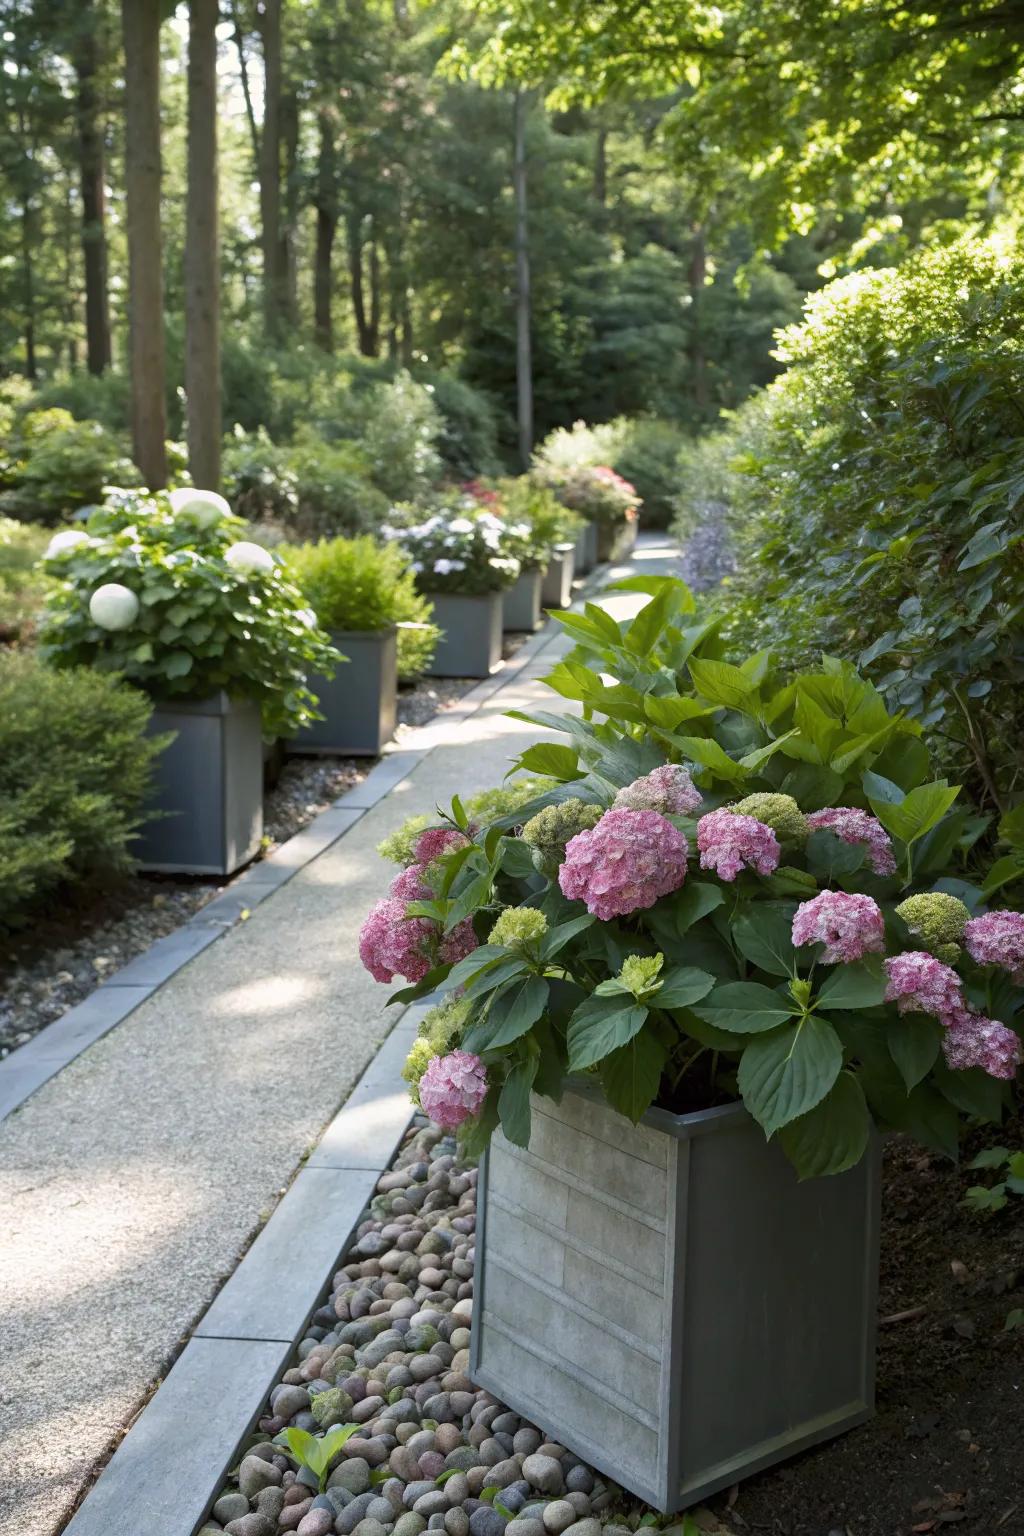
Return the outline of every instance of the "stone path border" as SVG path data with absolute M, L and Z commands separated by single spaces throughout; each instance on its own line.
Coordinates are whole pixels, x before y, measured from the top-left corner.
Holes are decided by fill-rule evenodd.
M 431 1005 L 429 1000 L 408 1006 L 233 1274 L 216 1296 L 163 1383 L 149 1401 L 64 1531 L 66 1536 L 191 1536 L 206 1516 L 240 1445 L 255 1423 L 272 1383 L 322 1298 L 364 1212 L 380 1174 L 388 1168 L 414 1114 L 400 1071 L 422 1015 Z M 194 1475 L 182 1479 L 178 1469 L 186 1460 Z
M 251 866 L 185 924 L 149 947 L 75 1006 L 0 1063 L 0 1122 L 5 1119 L 51 1078 L 122 1021 L 177 972 L 242 919 L 242 913 L 253 909 L 342 837 L 389 792 L 396 787 L 449 732 L 482 708 L 497 690 L 510 684 L 561 631 L 556 621 L 550 619 L 520 649 L 513 659 L 464 695 L 459 702 L 389 747 L 363 781 L 341 796 L 298 833 L 262 861 Z M 604 581 L 608 566 L 593 571 L 574 601 L 588 597 Z

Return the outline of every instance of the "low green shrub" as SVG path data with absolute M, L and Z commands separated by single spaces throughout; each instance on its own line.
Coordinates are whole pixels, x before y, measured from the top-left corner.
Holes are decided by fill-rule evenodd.
M 0 452 L 0 513 L 53 526 L 81 507 L 99 501 L 107 484 L 138 485 L 141 480 L 127 453 L 126 445 L 98 421 L 78 421 L 65 409 L 32 410 L 16 419 Z
M 562 503 L 550 488 L 543 485 L 535 476 L 524 475 L 501 480 L 497 484 L 505 517 L 512 523 L 527 525 L 530 529 L 530 541 L 536 553 L 535 559 L 546 560 L 548 554 L 559 543 L 574 542 L 584 524 L 582 516 Z
M 36 526 L 0 516 L 0 645 L 18 645 L 28 640 L 44 604 L 50 583 L 38 565 L 48 543 L 48 533 Z
M 642 502 L 641 521 L 646 528 L 668 529 L 674 516 L 679 485 L 679 455 L 690 440 L 681 428 L 669 422 L 653 418 L 635 418 L 627 422 L 623 443 L 610 462 L 616 472 L 634 486 Z
M 32 654 L 0 651 L 0 928 L 12 928 L 26 922 L 39 902 L 63 884 L 92 880 L 131 868 L 130 841 L 143 819 L 142 809 L 153 759 L 164 743 L 143 735 L 152 709 L 145 695 L 112 676 L 87 667 L 56 672 Z
M 430 393 L 441 417 L 441 428 L 435 444 L 444 468 L 454 479 L 461 480 L 500 473 L 498 413 L 490 397 L 446 370 L 416 375 Z
M 358 446 L 350 442 L 327 443 L 310 428 L 303 427 L 292 444 L 277 447 L 262 428 L 251 434 L 238 428 L 226 439 L 223 460 L 224 490 L 238 515 L 251 522 L 272 522 L 303 538 L 358 534 L 370 530 L 382 521 L 390 504 L 387 497 L 370 483 L 367 461 Z
M 221 689 L 255 700 L 261 707 L 268 735 L 291 736 L 314 715 L 315 701 L 304 683 L 308 672 L 333 673 L 337 655 L 278 558 L 262 547 L 238 537 L 244 526 L 228 512 L 224 499 L 201 492 L 198 506 L 188 507 L 188 492 L 152 495 L 118 490 L 91 514 L 80 533 L 67 534 L 45 561 L 55 581 L 39 636 L 45 655 L 60 667 L 90 665 L 119 672 L 157 698 L 211 695 Z
M 322 628 L 329 631 L 379 630 L 399 622 L 399 675 L 403 681 L 410 681 L 428 666 L 441 631 L 431 623 L 432 605 L 418 590 L 408 559 L 397 544 L 379 545 L 367 535 L 353 540 L 341 539 L 298 545 L 280 545 L 279 552 L 291 577 L 316 615 Z

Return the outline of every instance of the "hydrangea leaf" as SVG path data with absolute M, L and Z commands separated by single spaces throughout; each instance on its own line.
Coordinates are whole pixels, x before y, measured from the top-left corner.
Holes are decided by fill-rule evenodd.
M 746 1049 L 740 1061 L 738 1084 L 745 1105 L 769 1136 L 819 1104 L 830 1091 L 842 1067 L 844 1050 L 836 1032 L 828 1020 L 809 1014 L 802 1019 L 754 1040 Z

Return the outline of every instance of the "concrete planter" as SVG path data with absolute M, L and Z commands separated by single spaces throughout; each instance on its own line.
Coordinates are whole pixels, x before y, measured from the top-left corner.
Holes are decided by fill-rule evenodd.
M 562 544 L 555 547 L 552 551 L 542 579 L 541 602 L 544 609 L 569 607 L 572 600 L 572 586 L 575 570 L 576 546 L 572 544 Z
M 301 754 L 339 754 L 378 756 L 385 743 L 394 735 L 397 719 L 397 628 L 373 632 L 332 632 L 331 641 L 348 660 L 340 664 L 333 678 L 311 674 L 308 686 L 318 699 L 318 708 L 324 718 L 307 726 L 290 744 L 291 750 Z
M 602 524 L 597 526 L 598 554 L 599 561 L 606 562 L 625 558 L 635 547 L 637 535 L 637 524 L 636 520 L 614 524 Z
M 433 621 L 443 632 L 427 675 L 438 677 L 486 677 L 498 669 L 502 659 L 502 630 L 503 596 L 500 591 L 479 595 L 427 593 L 434 607 Z
M 515 584 L 503 592 L 503 629 L 507 632 L 534 632 L 541 622 L 541 599 L 543 572 L 538 566 L 523 569 Z
M 839 1176 L 800 1183 L 778 1146 L 768 1142 L 740 1104 L 677 1117 L 654 1109 L 635 1128 L 586 1089 L 569 1088 L 560 1106 L 535 1098 L 532 1141 L 527 1153 L 495 1135 L 481 1170 L 477 1239 L 478 1270 L 470 1364 L 471 1379 L 611 1477 L 664 1512 L 673 1512 L 867 1419 L 873 1410 L 879 1199 L 878 1143 L 858 1167 Z
M 597 525 L 588 521 L 580 531 L 575 548 L 575 554 L 576 574 L 585 575 L 592 571 L 598 562 L 598 530 Z
M 263 749 L 260 708 L 253 701 L 231 698 L 222 692 L 210 698 L 173 700 L 157 704 L 149 723 L 149 735 L 175 731 L 175 738 L 155 762 L 151 808 L 163 814 L 142 828 L 133 850 L 146 870 L 228 876 L 256 856 L 263 831 Z

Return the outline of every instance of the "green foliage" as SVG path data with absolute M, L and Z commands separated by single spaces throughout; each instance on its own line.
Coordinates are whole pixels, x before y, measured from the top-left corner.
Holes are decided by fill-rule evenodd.
M 669 526 L 674 515 L 679 485 L 678 461 L 681 449 L 689 440 L 681 428 L 670 422 L 653 418 L 638 418 L 627 423 L 624 440 L 609 462 L 618 474 L 634 486 L 642 504 L 641 517 L 644 527 L 664 529 Z
M 968 1190 L 962 1203 L 977 1213 L 991 1214 L 1002 1210 L 1008 1205 L 1010 1195 L 1024 1196 L 1024 1151 L 1010 1151 L 1005 1147 L 999 1146 L 986 1149 L 967 1164 L 970 1170 L 983 1170 L 997 1175 L 995 1181 L 987 1185 L 973 1185 Z
M 205 528 L 189 515 L 173 513 L 167 496 L 117 491 L 84 524 L 89 538 L 48 558 L 45 569 L 56 580 L 39 637 L 46 656 L 58 667 L 92 665 L 106 672 L 118 671 L 157 698 L 176 696 L 205 697 L 221 689 L 254 699 L 262 707 L 265 731 L 272 735 L 291 735 L 315 714 L 315 701 L 305 685 L 307 671 L 333 672 L 337 656 L 279 561 L 263 554 L 268 570 L 240 569 L 227 557 L 243 526 L 230 515 Z M 100 628 L 89 610 L 96 589 L 110 583 L 129 590 L 138 600 L 137 614 L 124 629 Z
M 533 563 L 543 563 L 553 548 L 560 543 L 574 543 L 583 525 L 583 518 L 560 502 L 553 492 L 532 476 L 524 475 L 499 481 L 497 485 L 505 515 L 510 522 L 526 525 L 531 530 L 525 558 Z
M 449 371 L 426 373 L 417 372 L 417 379 L 430 393 L 441 418 L 441 426 L 435 444 L 445 471 L 457 480 L 496 474 L 500 469 L 498 442 L 498 412 L 490 397 Z
M 393 507 L 388 522 L 379 530 L 384 538 L 399 545 L 409 559 L 420 591 L 428 594 L 448 592 L 464 595 L 480 595 L 509 588 L 519 576 L 523 556 L 529 553 L 529 544 L 523 532 L 501 517 L 497 494 L 472 482 L 458 492 L 443 493 L 431 499 L 430 506 L 403 504 Z
M 430 604 L 416 592 L 414 578 L 407 559 L 397 545 L 380 545 L 367 535 L 356 539 L 323 540 L 298 546 L 286 545 L 279 548 L 286 568 L 325 630 L 379 630 L 396 623 L 399 615 L 413 612 L 419 622 L 428 622 L 432 611 Z
M 152 761 L 165 742 L 143 735 L 152 709 L 144 695 L 113 677 L 85 668 L 56 673 L 31 654 L 0 651 L 0 928 L 24 924 L 41 902 L 63 885 L 95 880 L 131 868 L 130 841 L 143 819 L 142 806 L 148 786 Z
M 0 447 L 0 510 L 24 520 L 53 525 L 70 515 L 76 509 L 100 500 L 106 484 L 138 485 L 140 479 L 121 442 L 98 421 L 78 421 L 66 410 L 54 408 L 26 412 L 14 425 L 6 443 Z
M 264 429 L 248 434 L 238 427 L 225 443 L 223 466 L 224 489 L 238 514 L 251 522 L 276 524 L 299 536 L 357 535 L 378 525 L 387 512 L 388 498 L 370 483 L 368 465 L 357 447 L 349 442 L 327 443 L 307 427 L 300 429 L 294 442 L 280 447 L 274 444 Z
M 38 564 L 48 542 L 48 535 L 37 527 L 0 516 L 0 645 L 24 643 L 30 637 L 39 614 L 43 608 L 49 584 Z
M 619 621 L 597 606 L 559 617 L 575 644 L 545 680 L 580 713 L 516 715 L 567 739 L 553 759 L 549 742 L 525 750 L 517 766 L 548 771 L 558 780 L 519 812 L 520 833 L 506 821 L 479 830 L 454 801 L 450 818 L 473 842 L 444 857 L 436 896 L 411 910 L 449 931 L 470 915 L 485 942 L 448 970 L 445 983 L 470 1007 L 462 1047 L 483 1057 L 491 1092 L 477 1130 L 485 1136 L 493 1107 L 508 1139 L 525 1146 L 530 1136 L 529 1092 L 559 1096 L 565 1071 L 595 1072 L 612 1107 L 637 1121 L 653 1101 L 673 1110 L 683 1078 L 710 1104 L 738 1095 L 769 1138 L 776 1135 L 803 1178 L 841 1172 L 862 1158 L 874 1124 L 908 1132 L 936 1150 L 955 1156 L 960 1114 L 998 1121 L 1010 1090 L 1004 1080 L 945 1066 L 937 1019 L 886 1002 L 888 979 L 878 950 L 884 924 L 890 955 L 920 947 L 899 913 L 961 904 L 944 892 L 937 904 L 926 895 L 950 879 L 965 821 L 954 787 L 933 779 L 919 724 L 888 712 L 881 694 L 848 663 L 827 657 L 819 670 L 779 676 L 765 652 L 738 664 L 724 660 L 715 622 L 697 617 L 691 593 L 677 580 L 640 576 L 618 584 L 650 598 L 633 618 Z M 565 896 L 559 879 L 567 839 L 600 822 L 618 793 L 666 762 L 685 765 L 704 801 L 700 809 L 668 818 L 694 848 L 699 817 L 717 808 L 764 816 L 787 840 L 783 861 L 769 873 L 704 866 L 672 890 L 609 919 Z M 876 923 L 856 953 L 839 959 L 815 939 L 793 943 L 796 906 L 828 891 L 858 895 Z M 895 871 L 879 875 L 864 861 L 864 850 L 821 828 L 808 837 L 803 815 L 829 805 L 873 813 L 890 834 Z M 969 1006 L 1019 1030 L 1024 1004 L 1020 985 L 958 952 L 955 963 Z M 402 998 L 434 990 L 443 971 L 435 970 Z M 594 867 L 593 892 L 605 892 L 607 872 Z M 640 856 L 621 844 L 609 856 L 623 861 Z
M 294 1427 L 287 1427 L 276 1436 L 274 1441 L 297 1466 L 308 1469 L 318 1480 L 319 1491 L 323 1492 L 326 1487 L 332 1461 L 337 1457 L 349 1439 L 358 1432 L 360 1426 L 356 1424 L 335 1425 L 321 1436 L 315 1436 L 304 1430 Z
M 780 352 L 791 368 L 737 418 L 716 448 L 738 548 L 738 575 L 726 586 L 726 632 L 745 644 L 771 644 L 790 663 L 804 664 L 822 647 L 859 659 L 878 683 L 890 707 L 907 710 L 923 723 L 944 765 L 986 810 L 1007 811 L 1019 797 L 1020 711 L 1015 705 L 1024 676 L 1024 477 L 1020 469 L 1024 430 L 1018 402 L 1024 385 L 1019 338 L 1024 315 L 1024 264 L 994 243 L 967 242 L 914 258 L 898 270 L 867 272 L 836 282 L 809 302 L 804 322 L 784 335 Z

